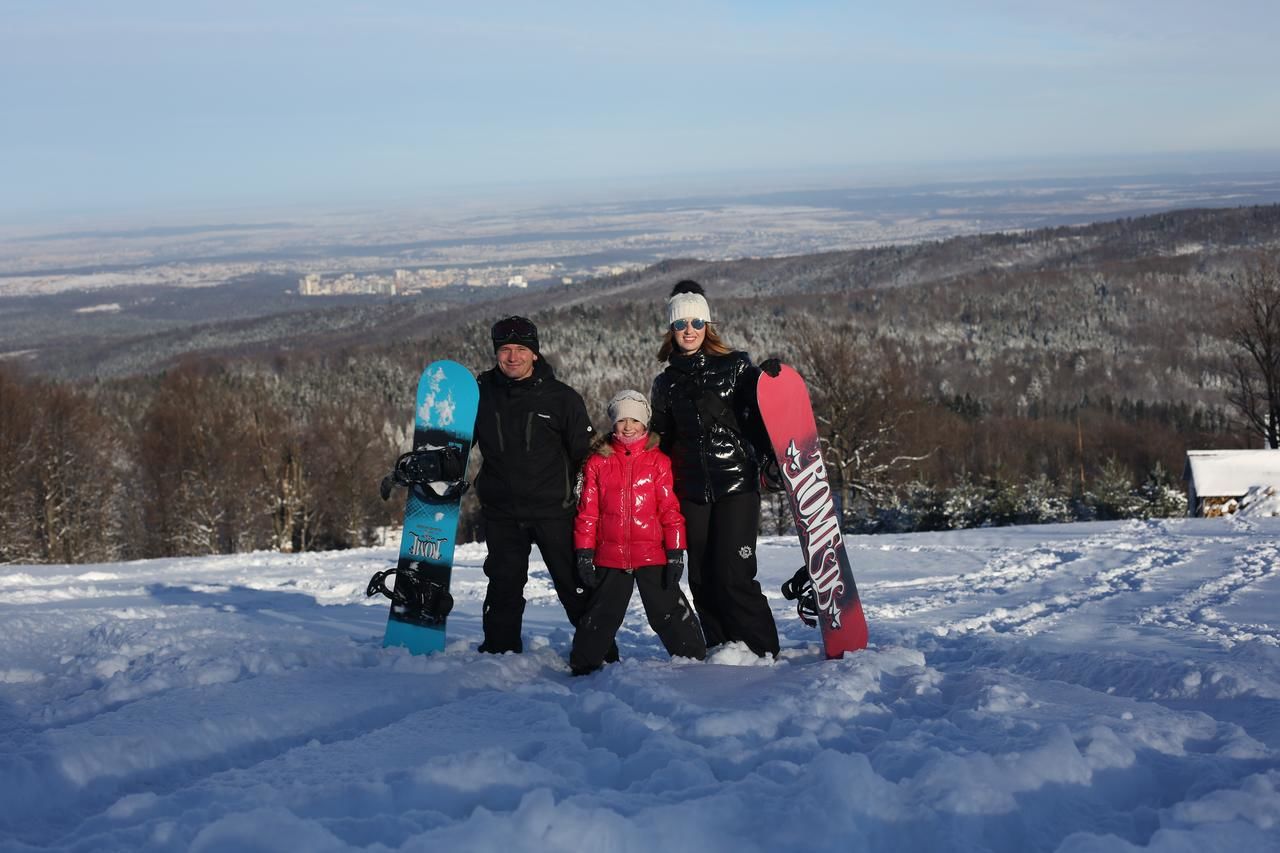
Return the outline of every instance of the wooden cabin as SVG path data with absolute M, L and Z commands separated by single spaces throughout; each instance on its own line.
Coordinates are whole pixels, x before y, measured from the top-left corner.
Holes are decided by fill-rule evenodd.
M 1202 517 L 1217 517 L 1234 514 L 1240 507 L 1242 499 L 1252 490 L 1261 488 L 1280 491 L 1280 450 L 1258 449 L 1254 450 L 1188 450 L 1183 477 L 1188 491 L 1188 515 Z

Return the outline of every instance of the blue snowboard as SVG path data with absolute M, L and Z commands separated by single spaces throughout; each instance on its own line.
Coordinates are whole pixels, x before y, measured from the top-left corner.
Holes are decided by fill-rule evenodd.
M 451 486 L 446 482 L 417 484 L 409 488 L 399 557 L 395 573 L 396 590 L 410 603 L 393 599 L 383 645 L 404 647 L 414 654 L 427 654 L 444 649 L 447 614 L 453 599 L 448 595 L 461 497 L 465 487 L 465 465 L 471 448 L 479 394 L 477 383 L 467 368 L 453 361 L 436 361 L 427 366 L 418 383 L 415 411 L 414 451 L 453 444 L 461 454 L 463 474 Z

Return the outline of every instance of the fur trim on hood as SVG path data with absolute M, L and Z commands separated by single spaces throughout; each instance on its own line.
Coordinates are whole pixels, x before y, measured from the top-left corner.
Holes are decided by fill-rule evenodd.
M 613 432 L 598 434 L 591 444 L 590 452 L 606 457 L 611 456 L 614 452 L 612 441 Z M 659 444 L 661 437 L 657 432 L 649 431 L 647 440 L 644 446 L 645 451 L 651 449 Z

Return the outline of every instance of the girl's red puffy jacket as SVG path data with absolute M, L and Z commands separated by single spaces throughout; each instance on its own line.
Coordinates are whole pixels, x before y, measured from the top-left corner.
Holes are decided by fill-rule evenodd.
M 576 549 L 594 549 L 596 566 L 624 569 L 666 564 L 667 550 L 686 549 L 686 526 L 673 486 L 670 458 L 657 447 L 659 437 L 651 432 L 647 441 L 628 448 L 611 436 L 593 450 L 584 466 L 584 479 L 575 523 L 574 544 Z

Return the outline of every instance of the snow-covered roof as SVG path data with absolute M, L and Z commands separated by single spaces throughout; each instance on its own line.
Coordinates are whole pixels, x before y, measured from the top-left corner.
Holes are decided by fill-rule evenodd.
M 1187 461 L 1184 477 L 1193 483 L 1196 494 L 1202 497 L 1241 496 L 1256 486 L 1280 486 L 1280 450 L 1258 449 L 1254 450 L 1191 450 L 1187 452 Z

